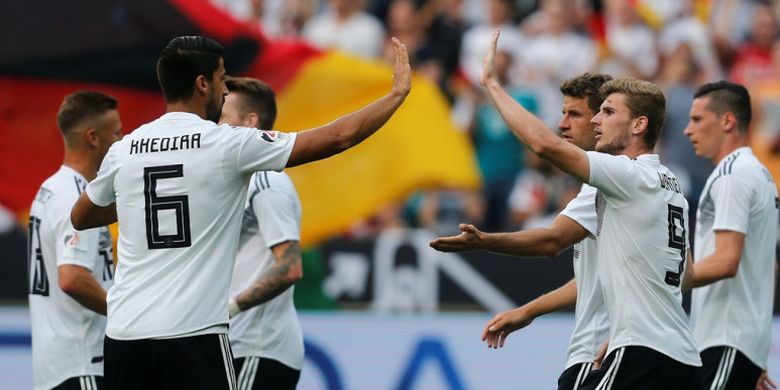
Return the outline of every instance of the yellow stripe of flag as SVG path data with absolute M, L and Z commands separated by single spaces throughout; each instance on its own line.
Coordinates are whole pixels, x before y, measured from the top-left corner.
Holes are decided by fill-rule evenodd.
M 287 170 L 298 189 L 303 207 L 302 245 L 309 246 L 334 235 L 341 234 L 356 221 L 370 216 L 389 202 L 404 199 L 413 189 L 440 186 L 463 188 L 478 188 L 480 180 L 469 140 L 466 135 L 456 130 L 450 119 L 449 107 L 435 85 L 424 78 L 415 76 L 411 93 L 404 104 L 390 121 L 374 135 L 356 147 L 334 157 Z M 307 62 L 293 80 L 278 94 L 279 116 L 276 128 L 285 131 L 295 131 L 315 127 L 331 121 L 380 97 L 389 91 L 392 71 L 389 65 L 355 58 L 330 51 Z

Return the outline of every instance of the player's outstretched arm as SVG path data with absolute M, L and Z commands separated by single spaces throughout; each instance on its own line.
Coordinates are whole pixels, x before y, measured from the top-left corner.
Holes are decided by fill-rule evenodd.
M 745 234 L 733 231 L 719 230 L 715 232 L 715 251 L 710 255 L 693 263 L 693 276 L 692 287 L 698 287 L 713 283 L 722 279 L 734 277 L 737 273 L 741 256 L 743 251 Z
M 287 168 L 293 166 L 325 158 L 341 152 L 361 142 L 374 133 L 385 124 L 401 105 L 411 90 L 411 70 L 406 46 L 395 38 L 391 38 L 394 50 L 394 68 L 392 89 L 388 94 L 357 111 L 342 117 L 322 127 L 304 131 L 298 133 L 292 153 L 287 164 Z
M 457 236 L 443 237 L 436 238 L 429 243 L 432 248 L 444 252 L 458 252 L 470 250 L 485 250 L 496 253 L 517 256 L 543 256 L 550 257 L 555 256 L 563 250 L 588 237 L 588 231 L 569 217 L 559 215 L 548 228 L 531 229 L 522 231 L 506 233 L 486 233 L 469 224 L 460 224 L 461 234 Z
M 494 62 L 500 31 L 496 30 L 493 35 L 489 53 L 483 62 L 483 71 L 480 81 L 487 94 L 515 135 L 523 143 L 534 153 L 566 172 L 586 183 L 589 179 L 589 162 L 585 152 L 572 144 L 561 139 L 550 131 L 547 126 L 506 93 L 497 78 Z
M 482 336 L 482 340 L 486 342 L 488 347 L 494 349 L 503 347 L 508 335 L 516 330 L 521 329 L 531 324 L 534 319 L 542 315 L 573 306 L 576 302 L 577 294 L 575 278 L 553 291 L 543 295 L 530 302 L 518 308 L 502 312 L 497 314 L 488 322 L 483 331 Z
M 57 267 L 58 273 L 58 284 L 61 290 L 62 290 L 81 305 L 99 314 L 106 315 L 107 311 L 106 292 L 95 279 L 91 272 L 87 268 L 74 264 L 64 264 Z
M 115 203 L 105 207 L 101 207 L 94 204 L 84 190 L 81 194 L 71 212 L 71 222 L 74 228 L 78 230 L 83 230 L 108 225 L 117 221 L 117 216 Z
M 232 317 L 240 312 L 269 301 L 280 294 L 303 277 L 301 250 L 298 241 L 285 241 L 271 247 L 275 260 L 273 266 L 265 272 L 248 288 L 230 300 L 228 304 L 230 317 Z

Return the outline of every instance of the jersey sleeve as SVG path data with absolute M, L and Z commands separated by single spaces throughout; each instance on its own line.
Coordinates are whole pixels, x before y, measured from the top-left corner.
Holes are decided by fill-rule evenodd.
M 96 178 L 89 183 L 86 188 L 87 197 L 97 206 L 104 207 L 116 202 L 114 187 L 114 179 L 117 169 L 117 165 L 112 163 L 112 157 L 113 145 L 102 162 Z
M 597 190 L 593 187 L 583 184 L 581 190 L 574 199 L 571 200 L 560 214 L 569 217 L 589 232 L 591 236 L 596 236 L 597 228 L 597 216 L 595 200 Z
M 300 241 L 300 206 L 295 189 L 289 179 L 283 180 L 268 179 L 274 176 L 264 172 L 255 175 L 254 180 L 259 181 L 258 186 L 263 189 L 251 199 L 251 205 L 257 217 L 259 230 L 268 248 L 286 241 Z
M 630 189 L 636 187 L 634 184 L 636 179 L 634 169 L 634 165 L 630 159 L 626 156 L 615 156 L 604 153 L 589 151 L 587 154 L 590 166 L 590 175 L 588 183 L 599 190 L 614 201 L 623 202 L 628 200 L 631 194 Z
M 98 252 L 98 248 L 100 237 L 100 232 L 99 228 L 90 229 L 82 231 L 77 230 L 72 226 L 69 217 L 62 219 L 55 224 L 55 232 L 56 266 L 68 264 L 78 265 L 86 268 L 92 271 L 96 265 L 95 256 Z
M 260 130 L 252 128 L 237 128 L 240 144 L 238 145 L 237 160 L 237 167 L 239 172 L 248 173 L 266 170 L 280 171 L 285 167 L 290 156 L 296 139 L 296 133 L 286 133 L 275 131 Z
M 725 175 L 720 177 L 712 183 L 710 190 L 710 195 L 713 201 L 715 208 L 715 215 L 712 230 L 728 230 L 746 234 L 748 227 L 750 207 L 754 197 L 753 193 L 756 186 L 750 184 L 736 172 L 733 174 Z

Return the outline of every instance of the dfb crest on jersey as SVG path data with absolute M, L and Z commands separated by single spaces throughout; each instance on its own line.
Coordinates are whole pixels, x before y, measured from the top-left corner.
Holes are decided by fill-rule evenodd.
M 72 248 L 76 248 L 79 244 L 80 238 L 77 232 L 74 231 L 69 233 L 65 235 L 64 244 L 68 247 Z
M 80 234 L 76 230 L 72 230 L 65 233 L 63 242 L 64 246 L 63 248 L 64 252 L 63 255 L 68 256 L 81 256 L 88 250 L 89 236 Z
M 260 133 L 260 138 L 267 142 L 272 143 L 276 141 L 277 140 L 282 139 L 287 135 L 278 131 L 261 130 Z

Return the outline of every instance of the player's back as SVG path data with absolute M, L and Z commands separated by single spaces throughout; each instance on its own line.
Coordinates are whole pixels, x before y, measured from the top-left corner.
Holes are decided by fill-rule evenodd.
M 230 276 L 236 251 L 248 177 L 254 171 L 261 169 L 282 169 L 291 151 L 294 137 L 273 132 L 261 132 L 255 129 L 220 126 L 189 113 L 176 112 L 166 114 L 157 120 L 139 128 L 112 147 L 107 155 L 98 177 L 88 188 L 89 196 L 98 204 L 115 200 L 120 228 L 117 275 L 114 287 L 109 291 L 107 336 L 117 339 L 133 339 L 178 336 L 227 324 L 226 300 Z
M 276 260 L 270 248 L 277 244 L 287 241 L 300 241 L 301 204 L 296 190 L 289 176 L 284 172 L 264 172 L 253 174 L 249 187 L 247 203 L 244 213 L 238 252 L 231 282 L 230 295 L 235 296 L 249 288 L 276 264 Z M 294 284 L 269 301 L 240 313 L 231 319 L 229 335 L 234 357 L 260 356 L 276 360 L 298 370 L 302 369 L 304 354 L 302 330 L 293 304 Z
M 674 174 L 659 162 L 658 155 L 644 154 L 632 160 L 625 156 L 611 156 L 589 152 L 591 164 L 591 184 L 598 188 L 597 207 L 599 218 L 598 237 L 599 269 L 610 319 L 610 350 L 629 345 L 649 347 L 688 365 L 701 365 L 698 352 L 687 324 L 687 317 L 682 307 L 681 287 L 687 247 L 686 236 L 688 205 Z
M 69 377 L 87 375 L 102 375 L 102 344 L 106 323 L 105 317 L 84 307 L 58 287 L 59 280 L 58 265 L 69 264 L 83 266 L 90 270 L 98 283 L 106 290 L 111 284 L 113 272 L 110 232 L 106 226 L 79 232 L 72 228 L 69 217 L 69 212 L 86 184 L 86 180 L 78 173 L 69 167 L 63 166 L 42 184 L 31 206 L 29 224 L 29 281 L 30 285 L 29 298 L 32 330 L 34 383 L 36 388 L 52 388 Z
M 694 334 L 701 350 L 715 346 L 728 346 L 737 348 L 759 367 L 766 368 L 770 342 L 774 284 L 775 246 L 778 231 L 777 188 L 769 172 L 758 160 L 749 148 L 744 147 L 736 150 L 721 160 L 709 178 L 702 193 L 697 214 L 697 224 L 694 256 L 697 261 L 711 255 L 715 249 L 715 230 L 735 231 L 745 234 L 744 246 L 736 275 L 693 290 L 691 315 Z

